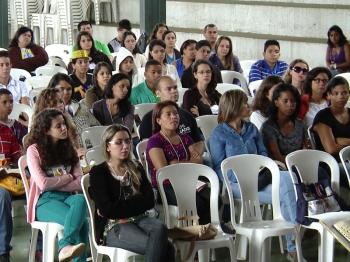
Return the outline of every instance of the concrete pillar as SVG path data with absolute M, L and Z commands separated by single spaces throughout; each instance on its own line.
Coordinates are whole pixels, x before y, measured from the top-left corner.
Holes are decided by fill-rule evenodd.
M 166 0 L 140 0 L 140 31 L 142 32 L 146 32 L 149 36 L 155 24 L 160 23 L 165 23 L 166 21 Z
M 8 13 L 8 0 L 1 0 L 0 3 L 0 47 L 4 48 L 8 49 L 7 48 L 9 44 L 9 32 Z

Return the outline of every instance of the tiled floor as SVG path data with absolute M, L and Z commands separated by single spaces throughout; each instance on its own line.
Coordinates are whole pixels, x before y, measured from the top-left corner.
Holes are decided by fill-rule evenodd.
M 24 214 L 23 210 L 17 210 L 18 215 L 23 215 L 14 218 L 14 229 L 12 241 L 13 250 L 11 253 L 11 262 L 24 262 L 28 261 L 28 251 L 30 235 L 30 228 L 25 221 Z M 316 235 L 312 234 L 306 234 L 302 245 L 304 257 L 310 262 L 317 261 L 317 240 Z M 342 247 L 336 242 L 334 256 L 334 262 L 350 262 L 350 254 Z M 284 255 L 279 254 L 279 247 L 278 243 L 277 238 L 272 241 L 272 262 L 278 262 L 287 261 Z M 221 249 L 216 252 L 217 260 L 215 261 L 220 262 L 229 261 L 229 255 L 228 251 L 224 249 Z

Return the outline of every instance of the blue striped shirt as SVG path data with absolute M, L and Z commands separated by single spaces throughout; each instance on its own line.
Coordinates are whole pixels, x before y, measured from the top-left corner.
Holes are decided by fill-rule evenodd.
M 283 76 L 288 68 L 288 64 L 282 61 L 278 61 L 272 69 L 270 67 L 265 60 L 259 60 L 253 64 L 250 70 L 249 75 L 249 82 L 251 82 L 264 79 L 268 76 L 272 75 Z

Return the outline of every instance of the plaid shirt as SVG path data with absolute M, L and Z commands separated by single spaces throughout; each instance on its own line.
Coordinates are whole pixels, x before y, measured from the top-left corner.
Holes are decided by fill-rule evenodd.
M 18 142 L 16 137 L 13 132 L 9 127 L 5 125 L 0 123 L 0 153 L 5 155 L 5 157 L 9 162 L 10 163 L 14 163 L 18 160 L 21 155 L 21 148 Z

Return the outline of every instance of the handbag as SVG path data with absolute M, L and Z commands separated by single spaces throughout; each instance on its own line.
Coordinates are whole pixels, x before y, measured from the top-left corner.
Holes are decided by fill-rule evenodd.
M 0 187 L 5 189 L 13 196 L 21 196 L 25 194 L 25 190 L 23 182 L 19 174 L 14 173 L 10 173 L 2 172 L 3 173 L 0 177 Z
M 187 255 L 185 259 L 186 260 L 188 259 L 193 251 L 194 247 L 194 242 L 198 240 L 207 240 L 214 239 L 218 232 L 217 228 L 210 223 L 209 223 L 205 225 L 198 225 L 198 216 L 188 216 L 184 217 L 178 218 L 178 220 L 192 220 L 194 221 L 194 225 L 190 226 L 180 227 L 175 227 L 168 230 L 168 237 L 175 241 L 177 240 L 184 241 L 191 241 L 191 244 Z
M 295 184 L 297 195 L 297 208 L 296 221 L 301 224 L 308 225 L 317 220 L 312 218 L 307 217 L 310 216 L 320 214 L 328 212 L 334 212 L 341 211 L 341 208 L 338 202 L 338 198 L 336 194 L 332 189 L 328 180 L 329 179 L 324 179 L 319 181 L 319 182 L 307 184 L 301 182 L 299 175 L 296 171 L 296 176 L 298 180 L 298 184 Z

